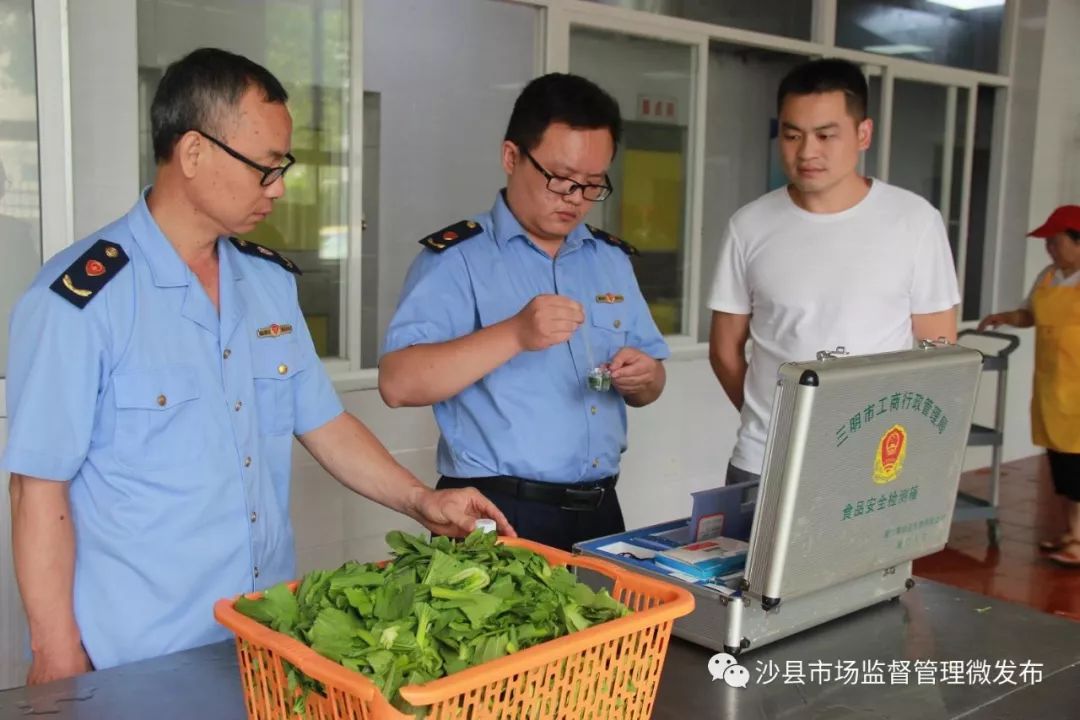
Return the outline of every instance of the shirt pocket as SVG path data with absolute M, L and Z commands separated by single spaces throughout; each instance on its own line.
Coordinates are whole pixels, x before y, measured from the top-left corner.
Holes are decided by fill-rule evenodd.
M 274 339 L 265 341 L 264 346 L 253 348 L 253 375 L 259 434 L 264 435 L 292 435 L 295 425 L 294 386 L 293 379 L 299 371 L 298 352 L 295 341 Z
M 590 340 L 593 345 L 592 349 L 596 362 L 609 362 L 617 351 L 626 345 L 627 337 L 627 332 L 629 324 L 629 314 L 624 303 L 594 303 L 589 311 L 590 333 Z
M 113 379 L 116 414 L 115 447 L 118 460 L 125 465 L 138 469 L 164 469 L 192 462 L 203 450 L 209 421 L 202 412 L 203 402 L 194 368 L 178 366 L 151 370 L 117 373 Z

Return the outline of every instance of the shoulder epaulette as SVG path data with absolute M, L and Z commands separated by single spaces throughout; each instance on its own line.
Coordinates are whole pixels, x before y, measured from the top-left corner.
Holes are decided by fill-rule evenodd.
M 603 230 L 590 225 L 586 224 L 587 228 L 595 238 L 620 249 L 629 256 L 639 255 L 639 251 L 629 243 Z
M 274 262 L 293 274 L 302 275 L 302 272 L 296 264 L 288 258 L 269 248 L 247 240 L 230 237 L 232 244 L 242 253 Z
M 483 230 L 479 223 L 473 220 L 462 220 L 426 237 L 419 241 L 424 246 L 436 252 L 441 252 L 462 241 L 480 234 Z
M 84 308 L 113 277 L 130 261 L 123 248 L 117 244 L 100 238 L 55 280 L 50 286 L 52 290 L 80 309 Z

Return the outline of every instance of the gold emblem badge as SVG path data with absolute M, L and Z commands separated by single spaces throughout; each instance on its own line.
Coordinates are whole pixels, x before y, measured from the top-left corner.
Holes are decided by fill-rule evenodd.
M 596 297 L 596 303 L 612 304 L 624 302 L 624 295 L 607 292 L 609 293 L 599 294 Z
M 272 338 L 291 333 L 293 329 L 292 324 L 272 324 L 272 325 L 257 329 L 257 338 Z
M 875 484 L 886 484 L 896 479 L 900 473 L 906 456 L 907 444 L 907 431 L 902 425 L 894 425 L 884 434 L 879 442 L 876 452 L 874 472 L 873 476 Z
M 75 287 L 69 274 L 64 274 L 62 280 L 63 284 L 67 290 L 80 297 L 89 297 L 94 291 L 82 289 Z
M 110 246 L 105 249 L 105 253 L 107 257 L 114 259 L 119 256 L 119 252 L 117 248 Z

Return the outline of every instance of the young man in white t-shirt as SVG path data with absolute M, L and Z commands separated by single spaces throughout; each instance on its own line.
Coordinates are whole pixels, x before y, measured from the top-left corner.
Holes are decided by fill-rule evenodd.
M 741 413 L 741 426 L 728 470 L 728 483 L 756 479 L 761 472 L 778 368 L 784 362 L 813 360 L 818 351 L 844 346 L 851 355 L 910 349 L 914 338 L 956 339 L 957 278 L 941 214 L 920 196 L 857 173 L 860 154 L 870 146 L 874 123 L 867 116 L 867 84 L 859 67 L 846 61 L 830 59 L 809 62 L 792 70 L 781 83 L 778 94 L 779 148 L 789 184 L 739 209 L 730 220 L 723 239 L 709 304 L 713 312 L 709 355 L 715 373 L 730 400 Z M 749 363 L 744 355 L 748 339 L 752 341 Z

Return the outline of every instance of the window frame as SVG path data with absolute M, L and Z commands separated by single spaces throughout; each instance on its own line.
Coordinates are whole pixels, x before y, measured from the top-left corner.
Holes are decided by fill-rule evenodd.
M 40 224 L 41 249 L 43 261 L 72 244 L 74 221 L 70 76 L 69 72 L 67 6 L 66 0 L 32 0 L 37 110 Z M 0 376 L 0 418 L 6 418 L 6 376 Z
M 536 74 L 567 69 L 571 26 L 577 25 L 694 45 L 695 75 L 692 148 L 703 148 L 706 122 L 709 43 L 715 41 L 801 55 L 837 57 L 882 70 L 882 108 L 878 125 L 879 165 L 886 180 L 891 150 L 892 83 L 899 79 L 967 88 L 968 98 L 965 154 L 962 168 L 952 168 L 965 174 L 958 259 L 958 281 L 963 284 L 969 229 L 970 177 L 977 90 L 983 85 L 1002 90 L 996 100 L 993 137 L 1006 138 L 1011 119 L 1008 112 L 1018 7 L 1015 0 L 1007 0 L 1002 30 L 1000 73 L 987 73 L 886 56 L 835 46 L 836 0 L 813 0 L 811 40 L 795 39 L 582 0 L 488 0 L 537 7 L 541 13 L 535 63 Z M 43 257 L 48 257 L 75 241 L 69 46 L 66 0 L 34 0 L 35 53 L 37 61 Z M 363 107 L 363 81 L 349 83 L 350 172 L 347 283 L 340 299 L 343 358 L 327 358 L 323 362 L 341 391 L 376 386 L 378 369 L 360 367 L 361 305 L 363 117 L 351 109 Z M 702 296 L 701 245 L 703 241 L 704 161 L 696 151 L 691 163 L 684 284 L 684 334 L 667 337 L 675 358 L 704 356 L 707 345 L 696 338 Z M 989 192 L 982 303 L 995 298 L 1000 282 L 1000 235 L 1005 154 L 1000 143 L 994 143 Z M 363 79 L 364 0 L 350 0 L 350 77 Z M 135 68 L 104 68 L 122 77 L 127 70 L 135 83 Z M 5 381 L 0 377 L 0 417 L 3 411 Z M 137 186 L 138 168 L 132 168 L 129 184 Z M 136 12 L 135 3 L 122 12 Z M 118 204 L 127 204 L 131 198 L 117 199 Z
M 969 90 L 966 114 L 959 234 L 955 262 L 962 301 L 957 315 L 962 319 L 966 260 L 970 229 L 971 178 L 978 88 L 984 86 L 1004 90 L 998 94 L 994 123 L 994 138 L 1006 136 L 1009 120 L 1007 113 L 1011 77 L 1004 73 L 990 73 L 891 57 L 837 46 L 835 40 L 837 13 L 837 0 L 813 0 L 811 40 L 807 41 L 605 5 L 585 0 L 548 0 L 549 12 L 591 15 L 599 27 L 634 33 L 646 27 L 653 33 L 670 33 L 673 38 L 702 37 L 706 51 L 698 54 L 698 81 L 707 81 L 707 47 L 711 40 L 781 52 L 846 59 L 866 67 L 879 67 L 882 78 L 881 116 L 875 133 L 878 146 L 878 174 L 887 182 L 892 149 L 891 144 L 894 84 L 897 79 Z M 994 144 L 995 154 L 991 163 L 992 180 L 988 193 L 984 259 L 994 266 L 985 270 L 981 301 L 985 303 L 997 295 L 1000 238 L 998 230 L 1005 159 L 1001 144 Z M 1016 0 L 1006 0 L 1000 47 L 1000 68 L 1011 67 L 1018 8 Z M 694 287 L 686 292 L 700 313 L 701 270 L 699 266 L 686 278 Z M 668 337 L 669 343 L 700 348 L 706 346 L 692 337 Z M 943 173 L 943 216 L 947 222 L 949 205 L 947 176 Z M 693 227 L 701 228 L 702 204 L 695 200 Z M 703 175 L 694 177 L 693 198 L 703 194 Z M 945 134 L 955 143 L 955 123 L 950 115 Z M 945 152 L 943 162 L 953 174 L 951 152 Z M 702 237 L 691 238 L 699 251 Z M 975 321 L 963 321 L 961 327 L 974 326 Z M 704 128 L 704 102 L 699 121 Z
M 882 79 L 882 107 L 877 132 L 879 175 L 887 181 L 891 146 L 893 84 L 900 79 L 968 90 L 963 167 L 953 168 L 951 153 L 944 153 L 948 179 L 957 172 L 963 173 L 958 251 L 955 261 L 962 298 L 968 240 L 971 174 L 974 137 L 975 99 L 980 84 L 1009 91 L 1010 76 L 932 64 L 835 46 L 837 0 L 814 0 L 810 40 L 795 39 L 582 0 L 490 0 L 531 6 L 543 9 L 541 53 L 536 62 L 537 72 L 569 71 L 570 34 L 575 26 L 689 45 L 693 49 L 694 78 L 689 181 L 691 185 L 687 200 L 687 228 L 683 297 L 683 333 L 666 337 L 675 357 L 703 357 L 708 345 L 696 339 L 702 308 L 701 250 L 703 241 L 704 179 L 705 172 L 703 153 L 707 113 L 709 43 L 713 41 L 810 56 L 844 58 L 865 66 L 879 68 Z M 358 320 L 348 325 L 349 361 L 327 360 L 327 365 L 339 386 L 351 389 L 375 386 L 378 368 L 362 368 L 358 364 L 360 329 Z M 359 307 L 359 239 L 359 223 L 350 222 L 350 241 L 350 286 L 356 294 L 349 299 L 350 307 Z M 352 0 L 354 12 L 353 72 L 361 71 L 363 50 L 360 38 L 363 0 Z M 1015 1 L 1008 0 L 1002 32 L 1002 58 L 1009 55 Z M 349 217 L 359 217 L 360 181 L 355 181 Z M 993 218 L 999 202 L 992 186 L 987 215 Z M 354 127 L 354 147 L 362 151 L 362 128 Z M 953 122 L 948 123 L 946 141 L 956 142 Z M 998 240 L 990 231 L 984 241 L 996 247 Z M 355 101 L 363 95 L 362 83 L 355 83 Z M 951 110 L 956 113 L 955 90 L 950 90 Z M 1000 153 L 991 163 L 995 168 L 1004 160 Z M 357 151 L 352 160 L 358 168 L 362 159 Z M 951 199 L 945 196 L 943 211 L 948 212 Z M 1004 125 L 1008 118 L 995 119 L 995 126 Z M 984 298 L 994 291 L 993 286 L 984 288 Z M 986 252 L 985 258 L 997 258 L 995 252 Z M 996 227 L 988 217 L 988 227 Z

